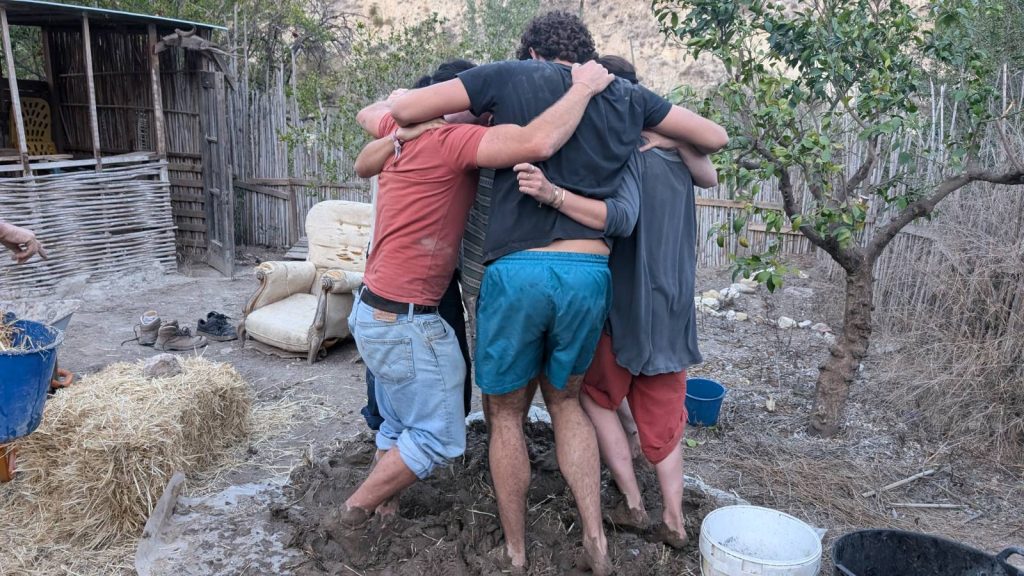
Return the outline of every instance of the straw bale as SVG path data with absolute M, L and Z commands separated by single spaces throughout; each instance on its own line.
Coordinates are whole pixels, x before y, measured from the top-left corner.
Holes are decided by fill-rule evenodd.
M 184 360 L 184 372 L 175 376 L 148 379 L 142 375 L 144 362 L 114 364 L 58 394 L 47 403 L 43 423 L 36 432 L 18 441 L 19 475 L 15 483 L 20 507 L 28 508 L 53 541 L 67 542 L 86 549 L 98 549 L 138 536 L 163 489 L 175 469 L 191 475 L 207 469 L 228 455 L 231 447 L 248 436 L 252 427 L 252 394 L 233 366 L 195 358 Z

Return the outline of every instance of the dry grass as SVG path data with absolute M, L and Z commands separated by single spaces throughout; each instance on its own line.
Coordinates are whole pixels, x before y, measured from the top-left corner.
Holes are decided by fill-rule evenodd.
M 5 322 L 1 314 L 0 317 L 0 353 L 15 352 L 29 350 L 32 345 L 32 340 L 23 331 L 20 327 L 15 326 L 13 322 L 9 323 Z
M 954 448 L 991 455 L 1003 463 L 1024 465 L 1024 257 L 1024 232 L 1017 218 L 993 217 L 998 214 L 1024 214 L 1024 198 L 988 187 L 978 187 L 953 200 L 939 222 L 929 228 L 931 240 L 925 247 L 893 254 L 894 266 L 903 268 L 906 279 L 917 279 L 919 285 L 889 292 L 880 303 L 880 319 L 901 348 L 881 360 L 888 405 L 924 425 L 924 431 L 941 437 Z
M 233 447 L 249 435 L 252 427 L 252 394 L 233 367 L 196 358 L 184 361 L 185 370 L 181 375 L 158 379 L 143 378 L 141 362 L 115 364 L 55 396 L 48 402 L 42 425 L 36 432 L 18 441 L 19 475 L 15 482 L 0 487 L 0 510 L 7 525 L 0 533 L 0 548 L 9 556 L 0 566 L 0 574 L 97 573 L 97 567 L 104 566 L 102 573 L 116 573 L 131 569 L 126 563 L 145 522 L 174 470 L 192 474 L 212 468 L 232 453 Z

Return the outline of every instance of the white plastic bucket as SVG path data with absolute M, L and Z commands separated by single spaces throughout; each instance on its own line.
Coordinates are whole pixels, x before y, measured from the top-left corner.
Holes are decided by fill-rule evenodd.
M 779 511 L 761 507 L 741 505 L 723 507 L 715 510 L 706 516 L 702 524 L 700 537 L 701 567 L 703 576 L 816 576 L 819 572 L 822 550 L 820 536 L 811 526 L 794 517 Z

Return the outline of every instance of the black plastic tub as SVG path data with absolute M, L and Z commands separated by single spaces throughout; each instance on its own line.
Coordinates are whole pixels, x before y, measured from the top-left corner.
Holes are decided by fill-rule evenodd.
M 996 556 L 944 538 L 918 533 L 890 530 L 866 530 L 850 533 L 839 538 L 833 546 L 832 557 L 835 568 L 834 576 L 1024 576 L 1024 571 L 1009 564 L 1006 559 L 1015 554 L 1024 557 L 1024 549 L 1017 547 L 1008 548 Z

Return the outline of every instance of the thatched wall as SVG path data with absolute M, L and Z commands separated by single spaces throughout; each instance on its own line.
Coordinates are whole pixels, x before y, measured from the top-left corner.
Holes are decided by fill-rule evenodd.
M 121 274 L 132 267 L 158 266 L 169 272 L 175 268 L 174 226 L 167 183 L 160 180 L 161 163 L 147 155 L 136 155 L 131 157 L 106 157 L 103 169 L 2 179 L 0 210 L 5 219 L 36 231 L 50 255 L 50 260 L 33 259 L 29 264 L 16 266 L 8 259 L 0 259 L 0 294 L 24 296 L 37 293 L 50 293 L 65 278 L 79 276 L 95 279 Z

